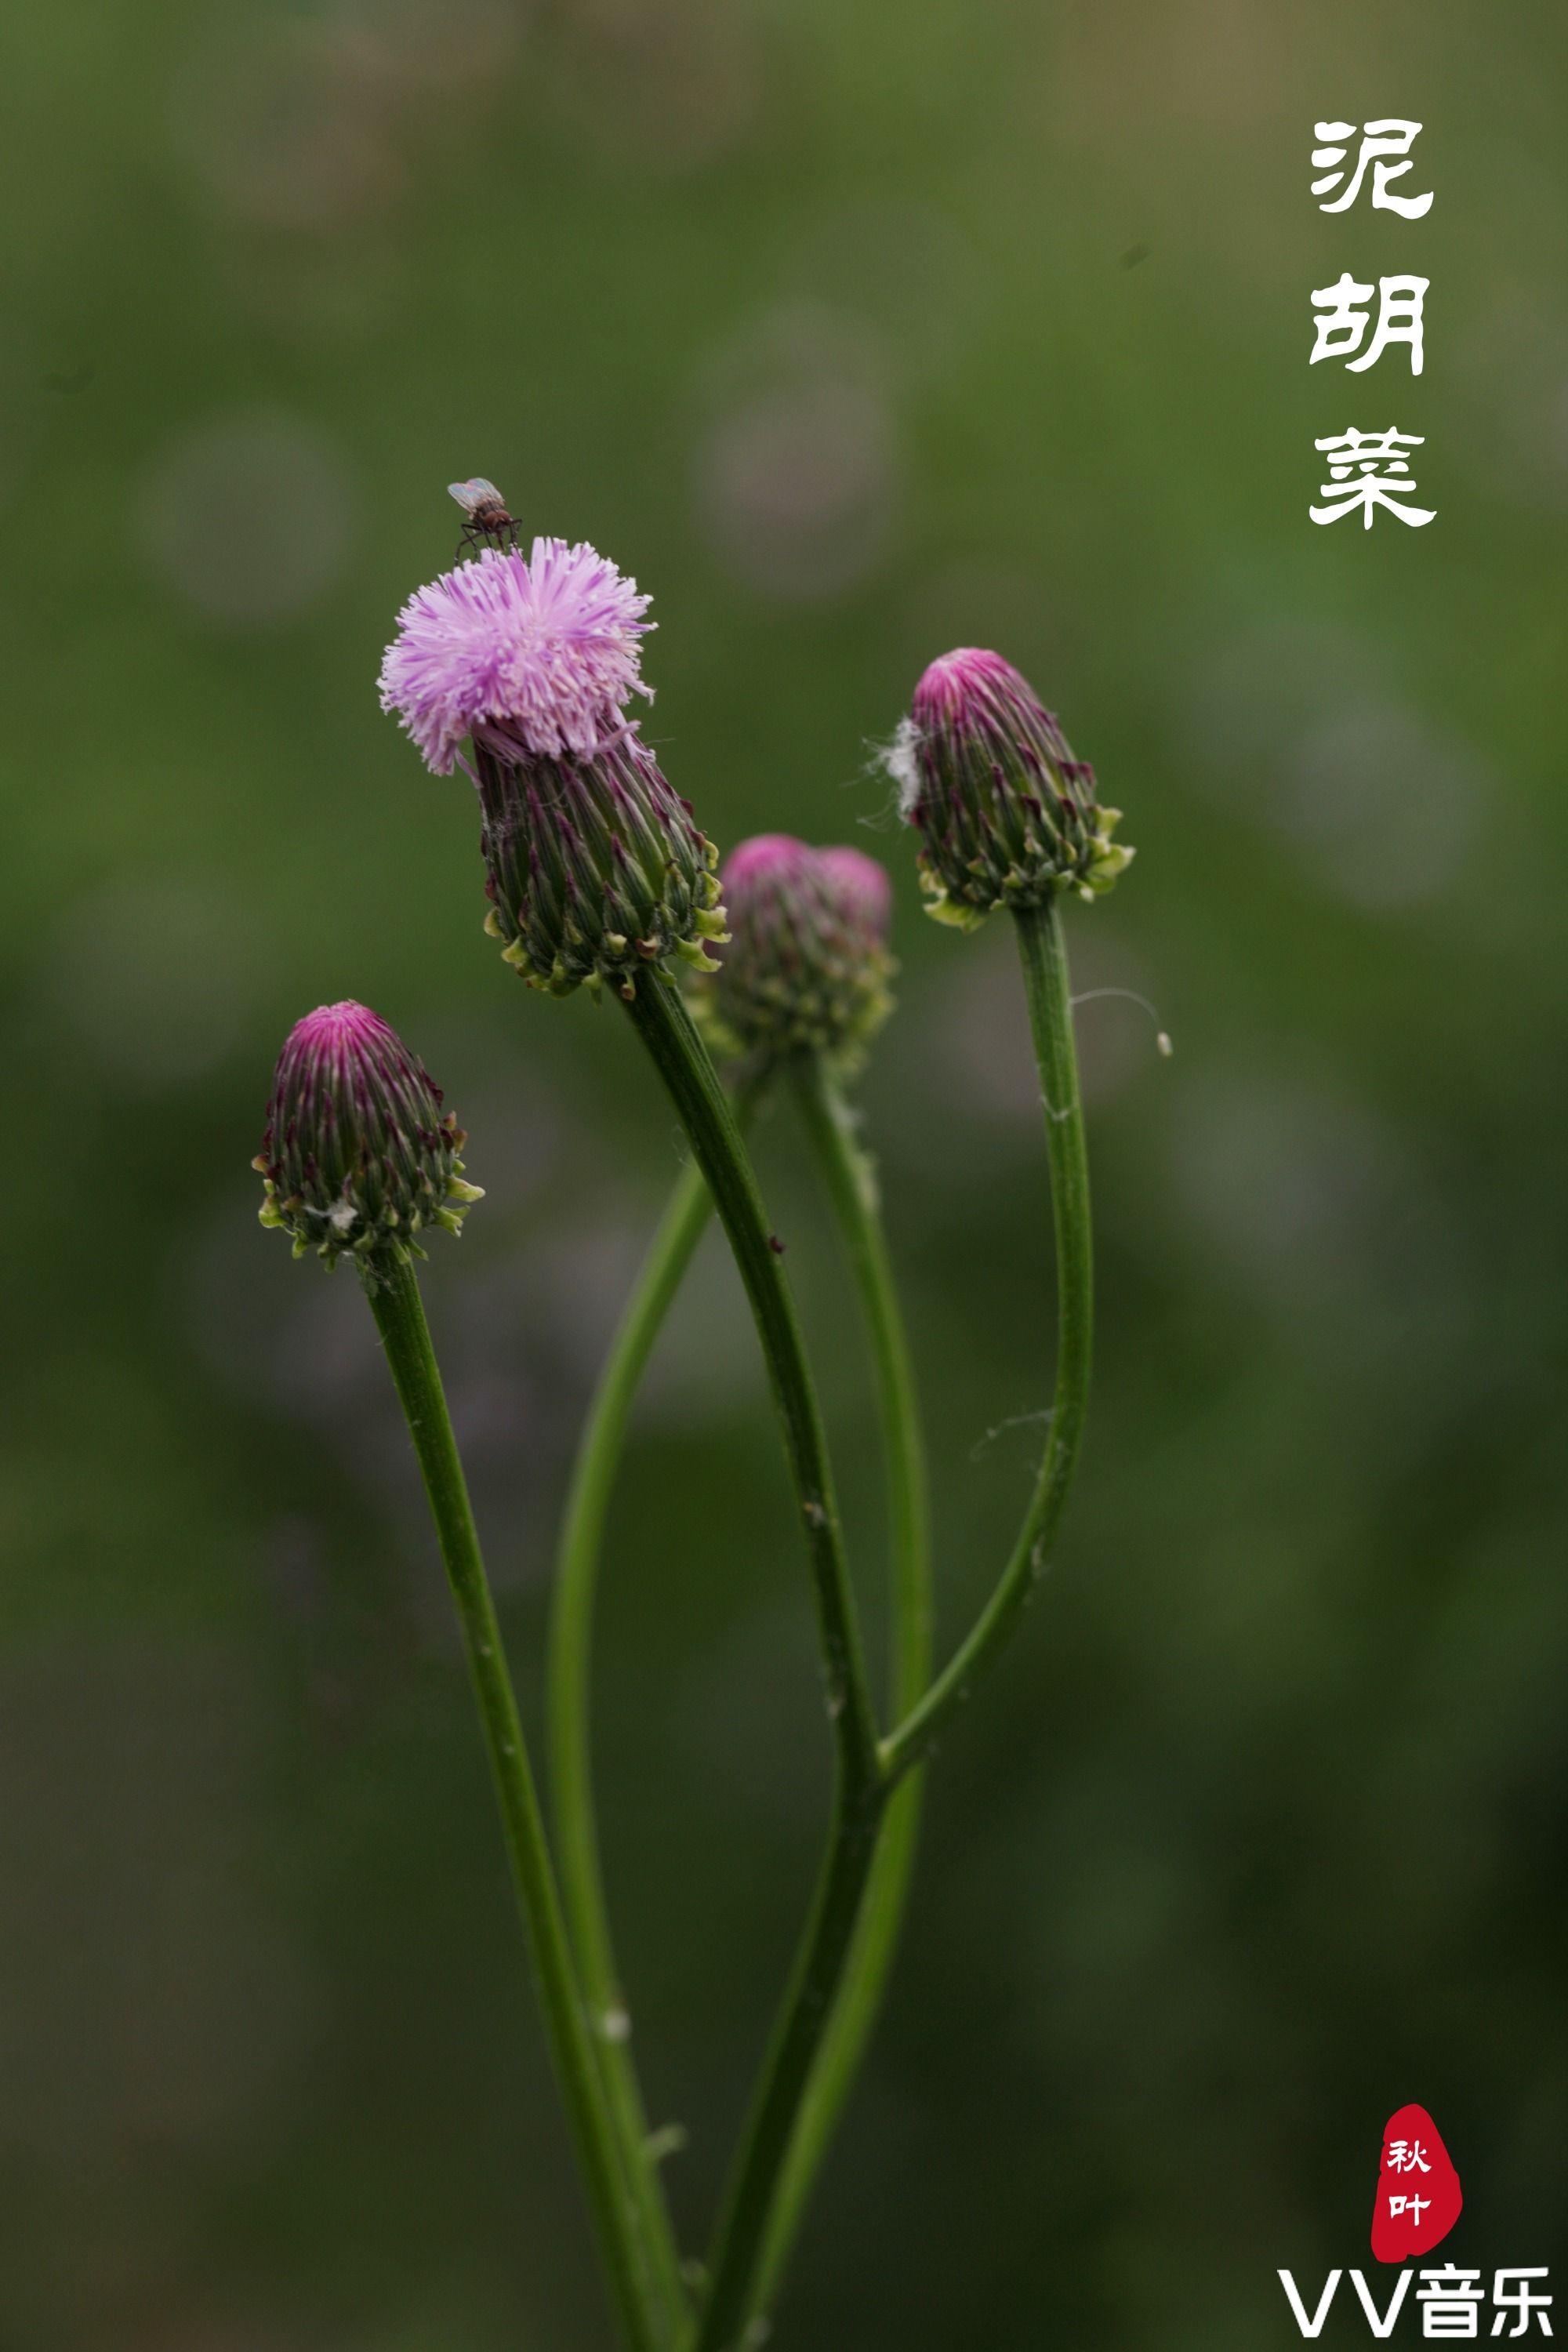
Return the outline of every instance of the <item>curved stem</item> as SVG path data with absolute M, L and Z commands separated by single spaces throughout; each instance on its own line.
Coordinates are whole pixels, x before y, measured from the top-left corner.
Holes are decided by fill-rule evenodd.
M 611 2123 L 586 2027 L 514 1695 L 466 1486 L 414 1270 L 406 1263 L 369 1297 L 415 1448 L 458 1616 L 500 1809 L 507 1846 L 552 2053 L 586 2185 L 614 2301 L 626 2343 L 637 2352 L 656 2352 L 658 2340 L 648 2312 L 649 2283 L 636 2237 L 636 2210 L 627 2195 Z
M 856 1139 L 851 1114 L 828 1064 L 815 1055 L 795 1064 L 795 1095 L 826 1183 L 855 1282 L 872 1358 L 884 1447 L 891 1544 L 892 1701 L 895 1711 L 912 1707 L 926 1685 L 931 1668 L 932 1622 L 930 1514 L 919 1398 L 879 1212 L 875 1167 Z M 901 1927 L 919 1833 L 922 1786 L 917 1772 L 892 1797 L 867 1887 L 862 1913 L 832 2016 L 801 2105 L 765 2237 L 755 2303 L 764 2308 L 779 2282 L 810 2193 L 875 2023 Z
M 876 1721 L 869 1696 L 819 1405 L 806 1360 L 798 1318 L 782 1265 L 783 1244 L 772 1232 L 753 1171 L 721 1082 L 677 987 L 651 969 L 638 973 L 626 1008 L 674 1102 L 731 1244 L 753 1314 L 784 1435 L 786 1457 L 812 1571 L 828 1714 L 833 1725 L 841 1772 L 851 1792 L 878 1780 Z
M 605 1360 L 577 1448 L 560 1538 L 547 1665 L 548 1743 L 551 1789 L 563 1901 L 604 2082 L 629 2181 L 642 2209 L 644 2231 L 668 2319 L 678 2326 L 689 2311 L 679 2256 L 631 2051 L 629 2021 L 614 1955 L 595 1812 L 590 1733 L 590 1676 L 595 1601 L 609 1501 L 636 1395 L 658 1336 L 711 1213 L 712 1202 L 700 1166 L 691 1160 L 679 1177 Z M 753 1076 L 736 1097 L 736 1122 L 747 1125 L 763 1088 Z
M 877 1780 L 850 1791 L 839 1775 L 826 1855 L 729 2182 L 713 2241 L 709 2290 L 694 2341 L 694 2352 L 740 2352 L 760 2298 L 776 2199 L 792 2158 L 795 2129 L 864 1909 L 889 1790 Z
M 993 1662 L 1014 1631 L 1045 1567 L 1074 1475 L 1087 1412 L 1092 1337 L 1092 1259 L 1088 1166 L 1073 1031 L 1068 961 L 1058 910 L 1054 905 L 1017 911 L 1015 917 L 1046 1120 L 1058 1273 L 1058 1357 L 1048 1440 L 1036 1486 L 1012 1555 L 996 1587 L 968 1637 L 931 1687 L 881 1744 L 882 1769 L 895 1779 L 925 1755 L 966 1698 L 975 1676 Z

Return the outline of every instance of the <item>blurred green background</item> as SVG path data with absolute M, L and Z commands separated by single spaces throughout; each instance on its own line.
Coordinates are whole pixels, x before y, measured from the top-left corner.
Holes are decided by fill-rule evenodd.
M 525 1696 L 534 1707 L 567 1449 L 612 1320 L 678 1156 L 625 1024 L 521 990 L 483 936 L 475 814 L 379 715 L 375 666 L 398 604 L 450 560 L 449 478 L 490 474 L 532 528 L 583 536 L 656 596 L 647 664 L 669 772 L 721 842 L 780 825 L 883 855 L 898 877 L 901 1008 L 862 1087 L 923 1369 L 950 1643 L 987 1585 L 1028 1485 L 1051 1329 L 1043 1161 L 1009 942 L 925 920 L 869 751 L 955 642 L 994 643 L 1037 681 L 1117 803 L 1140 858 L 1112 899 L 1070 916 L 1098 1181 L 1100 1380 L 1082 1485 L 1026 1636 L 949 1745 L 886 2021 L 777 2315 L 777 2343 L 1226 2352 L 1297 2340 L 1274 2278 L 1365 2259 L 1381 2126 L 1427 2105 L 1466 2181 L 1460 2262 L 1550 2263 L 1561 2252 L 1568 2074 L 1562 1118 L 1568 26 L 1526 0 L 16 0 L 0 28 L 0 573 L 6 691 L 5 1568 L 0 1578 L 0 2336 L 6 2352 L 588 2352 L 606 2342 L 585 2225 L 530 2005 L 472 1709 L 368 1316 L 255 1223 L 268 1073 L 289 1024 L 348 993 L 390 1017 L 447 1087 L 489 1194 L 427 1290 Z M 814 1868 L 827 1744 L 778 1459 L 736 1287 L 705 1255 L 661 1352 L 616 1507 L 603 1622 L 600 1737 L 621 1946 L 654 2113 L 690 2133 L 672 2186 L 700 2240 Z M 872 1606 L 881 1544 L 873 1427 L 845 1287 L 791 1120 L 759 1145 L 823 1364 L 846 1500 Z M 1426 373 L 1310 368 L 1310 290 L 1349 269 L 1428 275 Z M 1316 436 L 1355 423 L 1425 435 L 1421 530 L 1309 522 Z M 1315 119 L 1407 113 L 1430 216 L 1330 216 L 1308 194 Z

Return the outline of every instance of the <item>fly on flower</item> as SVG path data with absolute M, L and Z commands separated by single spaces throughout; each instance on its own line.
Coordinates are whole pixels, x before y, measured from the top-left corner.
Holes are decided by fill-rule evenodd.
M 464 550 L 491 541 L 503 547 L 517 545 L 518 521 L 509 512 L 500 491 L 485 478 L 474 478 L 465 482 L 448 485 L 448 492 L 463 510 L 468 520 L 457 551 L 460 556 Z

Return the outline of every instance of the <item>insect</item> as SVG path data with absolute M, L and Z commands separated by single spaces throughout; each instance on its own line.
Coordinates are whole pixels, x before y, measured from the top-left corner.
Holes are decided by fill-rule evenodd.
M 457 501 L 468 520 L 457 551 L 459 557 L 467 550 L 492 541 L 503 547 L 516 547 L 519 524 L 508 510 L 500 493 L 491 482 L 480 477 L 464 482 L 448 485 L 449 495 Z

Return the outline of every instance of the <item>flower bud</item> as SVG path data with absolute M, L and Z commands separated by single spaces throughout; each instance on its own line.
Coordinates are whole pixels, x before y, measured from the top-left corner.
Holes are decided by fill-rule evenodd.
M 898 785 L 900 812 L 921 833 L 921 877 L 932 917 L 971 929 L 996 906 L 1037 907 L 1065 888 L 1089 899 L 1110 888 L 1134 853 L 1111 840 L 1121 812 L 1099 805 L 1092 766 L 1076 760 L 1056 720 L 1021 674 L 994 651 L 961 647 L 931 665 L 917 685 L 910 716 L 902 722 L 886 761 Z
M 478 757 L 487 891 L 491 902 L 485 928 L 503 942 L 503 956 L 531 984 L 557 994 L 606 980 L 629 997 L 639 968 L 666 968 L 672 954 L 704 971 L 714 969 L 705 943 L 728 939 L 716 868 L 719 856 L 646 747 L 630 730 L 594 758 L 532 759 L 519 764 L 503 762 L 481 748 Z
M 483 1193 L 462 1181 L 459 1152 L 465 1138 L 422 1066 L 384 1021 L 363 1005 L 348 1000 L 310 1013 L 293 1028 L 277 1064 L 262 1148 L 253 1163 L 265 1181 L 262 1225 L 281 1227 L 292 1235 L 296 1258 L 313 1247 L 330 1268 L 346 1254 L 372 1287 L 419 1248 L 416 1236 L 432 1223 L 458 1234 L 468 1206 Z
M 847 847 L 817 849 L 785 835 L 764 835 L 742 843 L 723 860 L 721 880 L 732 937 L 714 974 L 693 997 L 696 1009 L 718 1050 L 728 1055 L 757 1054 L 769 1059 L 800 1050 L 850 1059 L 869 1041 L 892 1008 L 888 984 L 893 967 L 886 944 L 891 892 L 885 870 L 858 850 Z

